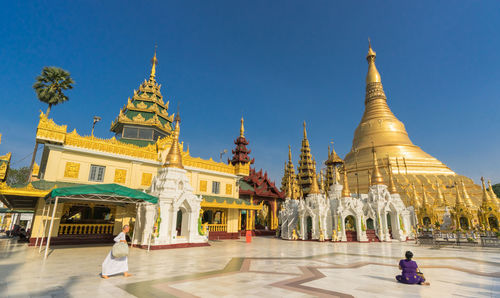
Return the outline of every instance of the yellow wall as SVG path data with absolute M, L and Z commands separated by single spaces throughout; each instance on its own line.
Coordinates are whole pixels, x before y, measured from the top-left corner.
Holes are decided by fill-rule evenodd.
M 98 183 L 118 183 L 131 188 L 138 189 L 147 189 L 151 184 L 143 185 L 144 180 L 149 180 L 148 177 L 154 178 L 161 166 L 157 163 L 147 162 L 125 158 L 114 157 L 97 152 L 86 152 L 69 150 L 63 147 L 49 145 L 49 151 L 43 179 L 49 181 L 57 181 L 87 184 Z M 238 177 L 234 175 L 201 169 L 192 168 L 186 167 L 188 177 L 191 185 L 194 189 L 195 194 L 215 195 L 224 197 L 239 198 L 238 190 L 236 185 Z M 91 165 L 105 166 L 104 181 L 100 182 L 89 181 L 89 177 Z M 214 193 L 212 187 L 214 181 L 220 183 L 218 194 Z M 206 190 L 200 189 L 200 184 L 206 183 Z M 123 173 L 125 176 L 124 183 L 120 183 Z

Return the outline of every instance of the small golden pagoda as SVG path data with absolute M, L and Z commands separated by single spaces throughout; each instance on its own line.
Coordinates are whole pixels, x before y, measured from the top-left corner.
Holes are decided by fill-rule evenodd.
M 460 228 L 466 230 L 470 229 L 473 225 L 473 215 L 471 211 L 467 206 L 463 199 L 459 188 L 459 184 L 455 182 L 455 191 L 456 197 L 455 204 L 453 212 L 453 216 L 455 220 L 456 225 Z
M 491 230 L 498 231 L 499 225 L 498 220 L 500 217 L 500 213 L 498 205 L 494 202 L 490 194 L 486 188 L 483 176 L 481 177 L 482 185 L 482 194 L 483 194 L 481 207 L 478 211 L 478 216 L 481 227 L 486 230 Z
M 394 185 L 400 194 L 403 201 L 407 205 L 411 204 L 413 194 L 418 192 L 421 201 L 423 192 L 434 193 L 436 183 L 440 184 L 440 190 L 447 196 L 453 196 L 454 184 L 463 182 L 463 187 L 472 203 L 472 208 L 477 209 L 481 203 L 481 188 L 470 179 L 464 176 L 458 175 L 440 161 L 422 150 L 411 141 L 403 123 L 390 110 L 381 80 L 381 76 L 375 65 L 376 54 L 370 43 L 367 56 L 368 68 L 366 80 L 365 110 L 359 125 L 355 131 L 351 150 L 344 158 L 351 185 L 356 185 L 356 173 L 359 177 L 359 188 L 362 193 L 367 191 L 377 173 L 369 173 L 372 169 L 372 146 L 377 150 L 377 155 L 385 158 L 389 162 L 380 165 L 379 169 L 384 180 L 388 182 L 389 171 L 393 175 Z M 412 183 L 425 186 L 417 191 L 411 188 Z M 438 211 L 444 212 L 444 208 Z
M 328 146 L 328 158 L 325 162 L 326 167 L 326 177 L 325 186 L 327 191 L 330 189 L 331 185 L 335 183 L 339 183 L 340 178 L 339 171 L 339 166 L 342 166 L 345 162 L 338 156 L 333 147 L 333 141 L 332 143 L 331 152 L 330 150 L 330 146 Z
M 286 198 L 298 199 L 300 196 L 300 189 L 298 185 L 297 175 L 295 173 L 294 166 L 292 161 L 292 157 L 291 148 L 289 144 L 288 160 L 285 164 L 284 173 L 282 180 L 281 191 L 286 193 Z
M 303 193 L 306 197 L 308 193 L 309 194 L 311 186 L 313 182 L 313 176 L 315 176 L 315 169 L 313 160 L 308 139 L 307 140 L 306 124 L 304 120 L 303 127 L 303 137 L 300 157 L 298 171 L 298 181 L 299 185 Z

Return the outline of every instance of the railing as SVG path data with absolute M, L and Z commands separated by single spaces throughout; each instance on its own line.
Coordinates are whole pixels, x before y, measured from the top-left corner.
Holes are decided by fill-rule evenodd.
M 59 224 L 59 235 L 66 235 L 87 234 L 112 234 L 113 232 L 114 224 Z
M 210 232 L 214 232 L 227 231 L 227 224 L 208 224 L 209 230 Z

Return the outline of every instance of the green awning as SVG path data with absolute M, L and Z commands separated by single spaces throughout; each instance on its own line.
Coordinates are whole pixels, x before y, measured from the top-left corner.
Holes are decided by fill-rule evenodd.
M 116 202 L 118 203 L 122 202 L 129 203 L 148 202 L 154 204 L 158 203 L 158 198 L 155 197 L 144 192 L 116 184 L 98 184 L 94 185 L 83 185 L 70 187 L 56 188 L 46 195 L 45 199 L 48 200 L 58 197 L 61 199 L 68 199 L 83 200 Z
M 14 210 L 7 208 L 0 208 L 0 213 L 34 213 L 34 211 L 32 210 Z

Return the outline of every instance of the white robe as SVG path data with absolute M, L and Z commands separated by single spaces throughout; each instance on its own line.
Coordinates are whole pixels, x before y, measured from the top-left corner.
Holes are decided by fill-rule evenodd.
M 108 276 L 122 273 L 127 272 L 128 272 L 128 261 L 127 256 L 120 258 L 114 258 L 112 255 L 112 251 L 109 252 L 109 253 L 102 264 L 102 275 Z M 114 239 L 115 242 L 119 242 L 122 240 L 126 240 L 125 234 L 126 233 L 122 232 L 121 233 L 117 235 Z

